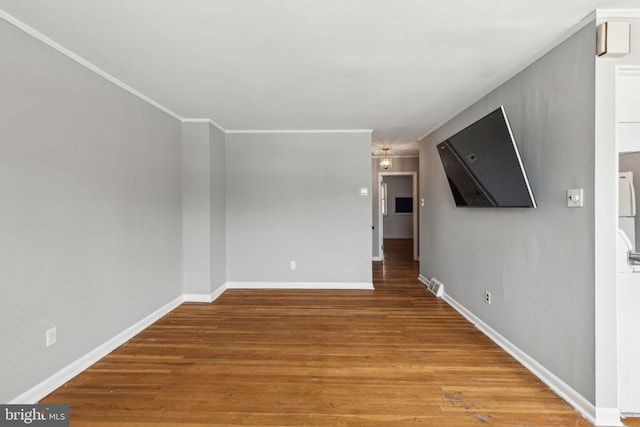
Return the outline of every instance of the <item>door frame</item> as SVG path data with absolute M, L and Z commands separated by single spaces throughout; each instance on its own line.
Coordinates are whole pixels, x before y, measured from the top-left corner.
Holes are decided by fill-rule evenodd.
M 378 172 L 378 223 L 378 231 L 379 255 L 380 259 L 384 259 L 383 238 L 384 227 L 383 222 L 383 215 L 381 207 L 382 199 L 382 194 L 381 189 L 384 176 L 411 176 L 412 178 L 413 215 L 413 228 L 412 232 L 413 236 L 413 261 L 420 261 L 419 252 L 418 229 L 419 223 L 418 198 L 418 172 L 412 171 L 414 172 Z

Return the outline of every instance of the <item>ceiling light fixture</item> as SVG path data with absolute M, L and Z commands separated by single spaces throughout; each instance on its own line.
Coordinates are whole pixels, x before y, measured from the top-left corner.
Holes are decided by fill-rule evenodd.
M 383 148 L 384 154 L 384 158 L 380 161 L 380 165 L 384 170 L 388 170 L 392 166 L 392 162 L 391 158 L 388 157 L 388 152 L 389 148 Z

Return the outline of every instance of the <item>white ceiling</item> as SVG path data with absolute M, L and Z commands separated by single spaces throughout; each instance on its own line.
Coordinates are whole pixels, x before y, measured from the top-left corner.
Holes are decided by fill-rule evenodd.
M 391 145 L 393 154 L 406 154 L 415 149 L 417 139 L 504 81 L 561 38 L 596 8 L 640 8 L 640 0 L 255 0 L 0 0 L 0 10 L 35 30 L 183 118 L 209 118 L 227 130 L 322 130 L 373 129 L 374 151 Z

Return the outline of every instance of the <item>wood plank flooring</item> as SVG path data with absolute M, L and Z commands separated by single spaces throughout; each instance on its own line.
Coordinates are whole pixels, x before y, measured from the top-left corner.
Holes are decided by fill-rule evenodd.
M 43 403 L 70 403 L 72 426 L 225 426 L 248 425 L 275 426 L 391 426 L 404 425 L 445 426 L 587 426 L 591 425 L 536 378 L 448 306 L 434 297 L 416 280 L 419 265 L 411 260 L 411 240 L 385 240 L 386 262 L 373 264 L 375 291 L 227 290 L 214 304 L 185 303 L 43 400 Z

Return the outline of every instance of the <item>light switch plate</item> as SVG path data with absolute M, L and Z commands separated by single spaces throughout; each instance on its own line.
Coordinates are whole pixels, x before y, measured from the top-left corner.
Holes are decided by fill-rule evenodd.
M 567 207 L 572 208 L 579 207 L 583 207 L 583 189 L 568 189 L 567 192 Z

